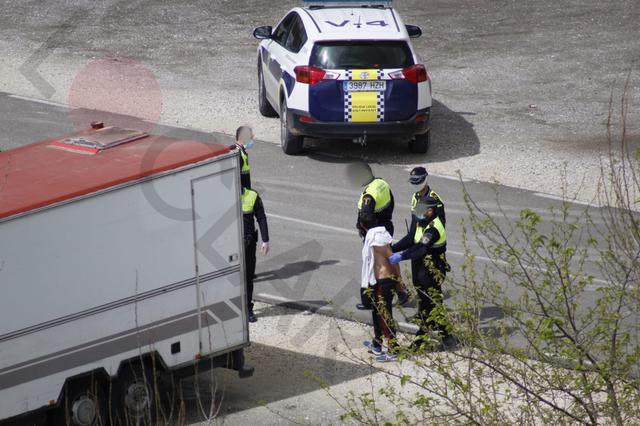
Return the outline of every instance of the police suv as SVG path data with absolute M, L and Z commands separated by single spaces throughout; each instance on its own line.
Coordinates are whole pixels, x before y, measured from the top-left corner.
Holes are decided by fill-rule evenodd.
M 286 154 L 297 154 L 303 150 L 303 137 L 352 139 L 363 144 L 368 139 L 408 139 L 411 152 L 425 153 L 429 147 L 430 135 L 431 84 L 427 71 L 411 45 L 410 38 L 418 37 L 423 33 L 418 26 L 405 25 L 389 1 L 326 1 L 307 1 L 304 7 L 297 7 L 289 11 L 274 29 L 269 25 L 254 29 L 254 37 L 261 40 L 258 50 L 259 109 L 262 115 L 270 117 L 280 116 L 281 128 L 281 145 Z

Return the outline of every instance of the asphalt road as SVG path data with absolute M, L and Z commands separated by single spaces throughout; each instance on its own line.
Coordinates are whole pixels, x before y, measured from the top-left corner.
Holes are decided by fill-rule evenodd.
M 354 228 L 357 200 L 360 190 L 349 185 L 345 178 L 345 166 L 354 159 L 332 145 L 312 147 L 306 155 L 294 157 L 284 155 L 279 146 L 259 141 L 251 151 L 252 182 L 263 198 L 269 218 L 272 251 L 268 256 L 259 258 L 254 299 L 278 304 L 283 303 L 311 311 L 320 310 L 367 323 L 371 321 L 370 312 L 354 310 L 358 299 L 361 242 Z M 431 175 L 428 182 L 446 201 L 448 240 L 448 257 L 456 275 L 464 258 L 460 222 L 468 215 L 462 196 L 463 185 L 480 206 L 504 223 L 517 217 L 521 209 L 530 208 L 550 220 L 549 210 L 559 205 L 558 201 L 541 194 L 494 184 L 470 181 L 464 182 Z M 0 93 L 0 146 L 3 150 L 74 131 L 74 118 L 85 113 L 108 124 L 126 119 L 108 113 L 72 111 L 63 106 Z M 388 180 L 394 192 L 396 203 L 395 220 L 397 236 L 401 236 L 410 217 L 409 203 L 412 189 L 407 181 L 408 166 L 376 163 L 372 165 L 375 174 Z M 205 133 L 191 130 L 157 126 L 153 132 L 179 137 L 229 144 L 232 140 L 228 135 Z M 234 412 L 248 408 L 252 405 L 243 391 L 237 389 L 234 379 L 222 372 L 220 379 L 238 392 L 227 396 L 225 406 Z M 487 305 L 483 319 L 487 327 L 502 314 Z M 283 385 L 274 400 L 307 391 Z M 316 334 L 316 323 L 310 321 L 303 333 L 311 340 Z M 483 264 L 483 253 L 472 240 L 469 247 L 478 258 L 479 267 Z M 251 353 L 262 359 L 268 351 L 259 344 Z M 198 421 L 198 407 L 187 408 L 188 418 Z M 588 206 L 574 205 L 571 214 L 581 215 Z M 258 310 L 258 316 L 265 318 L 271 315 L 268 308 Z M 285 326 L 291 320 L 284 317 L 279 320 L 279 326 Z M 330 368 L 349 369 L 338 362 Z M 402 311 L 408 316 L 415 312 L 412 307 Z M 336 383 L 341 383 L 346 379 L 335 376 Z M 396 316 L 402 321 L 402 314 L 397 311 Z M 268 364 L 260 364 L 261 368 L 270 368 Z M 515 296 L 519 289 L 510 288 Z M 292 356 L 287 351 L 282 356 Z
M 354 227 L 359 188 L 351 187 L 345 177 L 346 164 L 354 160 L 333 145 L 312 147 L 305 156 L 293 157 L 284 155 L 278 146 L 259 142 L 250 152 L 253 187 L 261 193 L 269 218 L 272 250 L 267 257 L 259 257 L 255 291 L 257 299 L 274 302 L 293 302 L 313 310 L 324 307 L 361 321 L 370 321 L 370 312 L 353 309 L 358 300 L 361 242 Z M 430 175 L 429 184 L 445 199 L 448 223 L 448 258 L 456 274 L 464 259 L 461 223 L 467 212 L 463 199 L 463 185 L 479 206 L 505 224 L 517 217 L 522 209 L 529 208 L 550 221 L 550 209 L 559 207 L 559 201 L 538 193 L 489 183 L 464 181 Z M 64 107 L 2 94 L 0 98 L 0 147 L 13 147 L 73 131 L 73 117 L 77 117 L 78 111 L 70 111 Z M 407 181 L 408 166 L 372 163 L 375 175 L 385 178 L 391 185 L 396 201 L 394 217 L 397 238 L 402 236 L 410 219 L 411 188 Z M 230 136 L 159 126 L 153 132 L 228 144 L 232 142 Z M 486 259 L 474 239 L 470 238 L 467 243 L 481 266 Z M 93 112 L 91 116 L 109 122 L 123 119 L 110 114 Z M 583 215 L 586 206 L 578 204 L 572 207 L 573 215 Z M 593 267 L 587 270 L 597 276 Z M 413 314 L 413 309 L 407 309 L 407 315 Z

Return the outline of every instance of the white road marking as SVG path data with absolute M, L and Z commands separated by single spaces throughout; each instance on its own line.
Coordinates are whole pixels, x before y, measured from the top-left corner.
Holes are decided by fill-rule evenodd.
M 281 179 L 265 178 L 261 178 L 255 185 L 259 191 L 262 186 L 265 190 L 284 191 L 288 188 L 298 188 L 306 190 L 312 189 L 322 197 L 327 199 L 344 200 L 351 202 L 360 195 L 361 191 L 357 190 L 347 190 L 342 188 L 330 187 L 322 185 L 305 184 L 292 181 L 286 181 Z M 498 208 L 498 203 L 481 202 L 477 205 L 488 213 L 497 215 L 511 219 L 516 219 L 520 218 L 520 213 L 524 207 L 502 205 Z M 463 201 L 448 201 L 445 197 L 445 202 L 447 206 L 446 210 L 448 213 L 465 215 L 469 213 L 468 209 Z M 554 216 L 550 212 L 542 211 L 537 213 L 542 217 L 549 220 L 553 220 Z M 410 208 L 407 204 L 397 204 L 395 208 L 405 212 L 409 212 Z M 356 202 L 353 202 L 354 207 Z
M 330 230 L 341 233 L 352 235 L 358 235 L 357 231 L 345 228 L 333 226 L 305 220 L 270 213 L 266 215 L 271 218 L 307 225 Z M 588 290 L 593 291 L 604 286 L 609 286 L 608 282 L 602 279 L 594 278 L 592 282 L 602 284 L 598 286 L 592 285 L 585 286 Z M 497 262 L 505 265 L 509 263 L 502 260 L 493 260 L 484 256 L 476 255 L 472 253 L 475 259 L 488 263 Z M 463 252 L 447 249 L 447 254 L 461 257 L 465 257 L 465 253 Z M 536 270 L 540 270 L 540 268 L 532 267 L 525 267 L 526 268 Z
M 357 231 L 339 227 L 312 222 L 286 216 L 277 215 L 273 214 L 268 214 L 267 216 L 282 220 L 308 225 L 331 230 L 342 233 L 354 235 L 358 235 Z M 462 252 L 447 249 L 447 254 L 451 254 L 459 256 L 463 256 L 466 255 Z M 489 258 L 481 256 L 475 256 L 476 259 L 487 261 L 492 261 Z
M 23 100 L 31 102 L 43 104 L 56 107 L 68 109 L 74 109 L 66 105 L 57 102 L 46 100 L 34 98 L 26 96 L 17 95 L 13 94 L 10 94 L 7 96 L 16 99 Z
M 560 201 L 567 201 L 571 204 L 577 204 L 586 206 L 591 207 L 598 208 L 601 207 L 595 204 L 583 201 L 570 199 L 566 199 L 560 196 L 550 194 L 542 193 L 534 193 L 534 195 L 539 197 Z
M 466 182 L 481 182 L 476 180 L 468 178 L 457 176 L 459 175 L 445 175 L 433 173 L 429 173 L 428 176 L 433 177 L 452 180 Z M 414 168 L 419 166 L 423 166 L 422 164 L 408 165 L 397 165 L 404 168 L 408 172 Z M 491 183 L 490 181 L 486 183 Z
M 433 176 L 433 177 L 445 179 L 452 180 L 459 182 L 461 181 L 465 183 L 471 182 L 475 182 L 475 180 L 463 177 L 455 176 L 444 175 L 438 174 L 434 174 L 430 173 L 429 176 Z
M 332 226 L 304 220 L 270 213 L 266 215 L 269 216 L 268 217 L 301 224 L 318 227 L 320 228 L 332 230 L 337 232 L 355 235 L 359 235 L 357 231 L 339 227 Z

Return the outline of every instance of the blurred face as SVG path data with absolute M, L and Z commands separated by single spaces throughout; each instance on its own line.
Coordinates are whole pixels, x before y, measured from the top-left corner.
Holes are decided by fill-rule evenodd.
M 370 167 L 364 163 L 357 162 L 348 165 L 346 171 L 347 179 L 352 186 L 357 187 L 362 187 L 368 184 L 373 180 L 373 176 Z
M 240 144 L 245 145 L 250 141 L 254 139 L 254 135 L 253 130 L 249 127 L 245 127 L 240 133 L 238 141 Z
M 420 206 L 418 206 L 418 207 L 414 213 L 415 217 L 419 220 L 423 221 L 432 219 L 435 215 L 435 209 L 430 207 L 426 208 L 420 208 Z
M 412 192 L 418 192 L 423 190 L 426 186 L 426 182 L 422 182 L 424 183 L 416 184 L 410 183 L 410 186 L 412 190 Z

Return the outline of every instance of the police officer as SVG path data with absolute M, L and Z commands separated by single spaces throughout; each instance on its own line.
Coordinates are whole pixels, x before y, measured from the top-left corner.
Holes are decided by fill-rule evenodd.
M 376 217 L 379 226 L 384 226 L 387 231 L 393 236 L 394 228 L 392 221 L 392 217 L 394 208 L 394 198 L 388 183 L 383 178 L 374 177 L 370 167 L 367 163 L 362 162 L 353 164 L 350 169 L 351 177 L 358 185 L 364 188 L 357 203 L 358 215 L 358 219 L 356 225 L 360 234 L 363 239 L 366 232 L 360 224 L 360 217 L 369 213 L 373 213 Z
M 231 147 L 237 148 L 240 154 L 241 168 L 241 183 L 243 188 L 251 188 L 251 182 L 249 160 L 247 150 L 249 149 L 255 144 L 253 131 L 251 127 L 247 126 L 241 126 L 237 128 L 235 137 L 236 143 Z
M 245 269 L 247 296 L 247 306 L 249 311 L 248 318 L 249 322 L 256 322 L 257 320 L 253 310 L 253 300 L 252 302 L 256 263 L 256 253 L 258 236 L 258 232 L 255 227 L 254 217 L 257 220 L 262 240 L 261 251 L 262 255 L 267 255 L 269 250 L 269 237 L 267 220 L 263 204 L 261 199 L 256 191 L 250 189 L 243 185 L 241 198 L 242 206 L 244 229 Z
M 436 208 L 436 213 L 442 224 L 446 226 L 446 220 L 444 204 L 442 199 L 435 191 L 431 189 L 427 182 L 427 178 L 428 174 L 426 169 L 423 167 L 415 167 L 410 171 L 409 180 L 410 184 L 414 187 L 414 193 L 411 202 L 411 208 L 414 209 L 417 203 L 423 196 L 427 195 L 437 200 L 438 204 Z
M 418 293 L 419 298 L 418 311 L 420 319 L 420 326 L 414 346 L 420 347 L 421 337 L 429 328 L 440 332 L 442 338 L 441 349 L 455 344 L 455 339 L 450 335 L 445 327 L 432 315 L 432 311 L 443 303 L 441 285 L 450 269 L 446 259 L 446 244 L 447 238 L 445 226 L 437 214 L 438 200 L 428 195 L 423 195 L 416 203 L 412 211 L 412 221 L 408 234 L 392 246 L 393 255 L 389 257 L 390 264 L 396 264 L 404 260 L 411 260 L 413 283 Z

